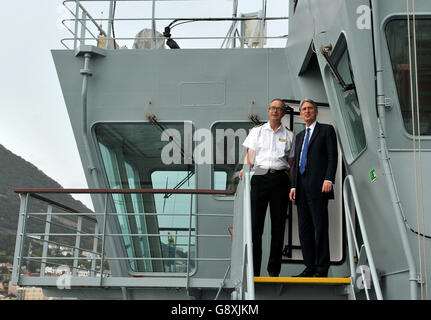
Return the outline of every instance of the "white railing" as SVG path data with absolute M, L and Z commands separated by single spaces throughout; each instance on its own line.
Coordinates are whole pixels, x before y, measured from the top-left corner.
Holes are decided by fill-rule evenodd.
M 234 206 L 233 242 L 232 247 L 231 279 L 236 280 L 236 290 L 234 299 L 255 300 L 254 275 L 253 263 L 252 242 L 252 238 L 250 190 L 250 173 L 248 164 L 244 166 L 243 176 L 238 186 Z
M 131 268 L 131 262 L 144 264 L 145 262 L 158 263 L 163 266 L 163 270 L 155 271 L 149 270 L 130 270 L 132 275 L 145 274 L 146 280 L 152 276 L 163 277 L 174 277 L 184 279 L 183 286 L 187 289 L 192 286 L 190 277 L 199 262 L 209 261 L 231 263 L 231 257 L 199 257 L 195 248 L 200 239 L 208 238 L 223 239 L 228 243 L 230 236 L 228 232 L 207 234 L 197 232 L 195 224 L 196 219 L 219 217 L 232 219 L 233 213 L 162 213 L 164 214 L 137 212 L 130 213 L 108 212 L 108 203 L 112 202 L 112 194 L 133 194 L 154 193 L 171 194 L 175 193 L 205 196 L 220 195 L 234 195 L 235 191 L 210 190 L 148 189 L 16 189 L 15 192 L 20 194 L 21 202 L 17 230 L 12 283 L 20 285 L 22 281 L 27 285 L 50 284 L 63 274 L 55 271 L 66 271 L 75 283 L 97 286 L 123 286 L 121 279 L 129 280 L 128 274 L 110 281 L 109 261 L 129 262 Z M 119 218 L 126 217 L 157 219 L 159 215 L 181 217 L 190 221 L 188 227 L 182 228 L 174 225 L 168 228 L 158 227 L 158 233 L 133 230 L 116 232 L 115 225 L 119 225 Z M 105 212 L 80 212 L 46 197 L 45 194 L 69 194 L 73 193 L 105 194 Z M 130 247 L 135 239 L 155 239 L 169 251 L 158 256 L 130 254 L 123 255 L 118 252 L 106 251 L 106 241 L 120 241 L 126 247 L 125 238 L 129 239 Z M 30 208 L 30 198 L 47 205 L 47 212 L 41 212 L 40 205 L 37 211 Z M 26 274 L 25 280 L 23 269 L 25 263 L 33 273 Z M 218 279 L 214 279 L 213 284 L 208 284 L 215 287 L 219 285 Z M 35 269 L 41 269 L 36 274 Z M 134 286 L 139 286 L 138 281 Z M 179 232 L 174 234 L 175 229 Z
M 371 283 L 369 277 L 370 272 L 377 300 L 383 300 L 383 297 L 376 268 L 373 257 L 365 225 L 363 220 L 363 216 L 353 176 L 349 175 L 344 179 L 343 190 L 343 197 L 345 212 L 349 257 L 349 261 L 352 283 L 351 281 L 353 295 L 355 288 L 364 288 L 367 299 L 371 299 L 369 293 Z M 352 203 L 350 201 L 351 197 L 353 199 L 353 203 L 356 213 L 356 221 L 358 222 L 363 242 L 362 248 L 363 248 L 366 255 L 366 260 L 368 261 L 368 265 L 360 263 L 366 261 L 360 257 L 362 251 L 359 247 L 355 232 L 355 228 L 352 219 L 351 207 Z M 356 277 L 357 272 L 361 274 L 360 279 Z
M 187 48 L 187 44 L 193 43 L 193 47 L 206 48 L 211 47 L 226 48 L 263 47 L 267 40 L 287 40 L 287 34 L 266 36 L 267 23 L 279 20 L 287 20 L 287 16 L 271 17 L 266 17 L 267 0 L 262 0 L 262 9 L 251 14 L 244 14 L 238 13 L 238 0 L 233 0 L 232 17 L 203 18 L 189 17 L 155 17 L 157 0 L 65 0 L 63 4 L 71 18 L 62 19 L 62 23 L 71 36 L 61 40 L 62 45 L 67 49 L 76 49 L 80 46 L 88 44 L 107 49 L 114 49 L 127 48 L 127 44 L 136 44 L 135 40 L 145 41 L 145 48 L 150 49 L 164 48 L 165 43 L 172 48 L 171 43 L 180 42 L 182 48 Z M 176 27 L 187 23 L 198 23 L 199 28 L 204 23 L 212 23 L 212 30 L 221 31 L 228 27 L 227 34 L 216 36 L 188 35 L 184 37 L 183 32 L 175 30 L 176 36 L 171 36 L 171 30 Z M 120 4 L 136 5 L 144 2 L 152 2 L 152 8 L 147 10 L 149 14 L 145 17 L 117 17 L 116 12 Z M 95 17 L 102 12 L 94 9 L 95 6 L 108 9 L 108 17 Z M 254 22 L 253 26 L 247 25 L 250 31 L 246 33 L 246 21 Z M 157 24 L 163 24 L 163 30 L 156 32 Z M 232 25 L 216 25 L 216 23 L 229 23 Z M 279 47 L 284 47 L 286 43 L 279 42 Z M 118 31 L 129 36 L 120 36 Z M 142 25 L 146 25 L 147 29 L 142 29 Z M 287 30 L 287 24 L 282 30 Z M 84 2 L 88 7 L 87 9 L 83 4 Z M 140 30 L 145 32 L 137 34 Z M 107 26 L 105 31 L 103 24 Z

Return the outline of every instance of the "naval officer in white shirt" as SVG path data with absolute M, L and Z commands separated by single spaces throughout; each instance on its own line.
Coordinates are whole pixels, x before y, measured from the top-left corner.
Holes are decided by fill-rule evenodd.
M 254 173 L 251 179 L 252 238 L 253 244 L 253 253 L 254 275 L 260 276 L 262 252 L 262 236 L 264 228 L 264 224 L 268 203 L 270 207 L 271 229 L 271 239 L 270 254 L 267 266 L 268 274 L 272 277 L 278 277 L 281 269 L 281 263 L 288 204 L 289 200 L 288 196 L 290 189 L 290 172 L 293 165 L 294 153 L 293 140 L 294 134 L 282 124 L 281 120 L 285 114 L 285 103 L 279 98 L 271 100 L 268 110 L 269 121 L 261 126 L 253 127 L 243 144 L 248 150 L 244 162 L 253 167 Z M 238 177 L 242 178 L 242 169 Z

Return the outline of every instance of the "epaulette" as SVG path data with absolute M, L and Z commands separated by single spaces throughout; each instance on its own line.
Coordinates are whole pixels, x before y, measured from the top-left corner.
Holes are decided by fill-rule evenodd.
M 293 133 L 292 129 L 291 131 L 286 125 L 285 127 L 286 129 L 292 133 Z
M 253 127 L 256 128 L 264 125 L 266 123 L 260 123 L 262 124 L 258 124 Z

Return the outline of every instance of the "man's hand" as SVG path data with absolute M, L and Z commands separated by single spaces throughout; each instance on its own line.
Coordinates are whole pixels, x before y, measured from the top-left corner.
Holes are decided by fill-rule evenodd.
M 296 190 L 294 189 L 293 188 L 290 192 L 289 197 L 292 202 L 295 202 L 296 196 Z
M 332 183 L 329 181 L 327 181 L 325 180 L 322 187 L 322 191 L 323 193 L 327 193 L 332 191 Z
M 242 179 L 243 171 L 243 169 L 240 170 L 238 175 L 240 180 Z

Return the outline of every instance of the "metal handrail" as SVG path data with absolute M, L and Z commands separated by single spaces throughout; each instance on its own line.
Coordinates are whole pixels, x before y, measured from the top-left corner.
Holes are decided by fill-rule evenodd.
M 176 234 L 175 237 L 188 238 L 189 253 L 186 258 L 174 257 L 106 257 L 105 246 L 105 237 L 168 237 L 168 235 L 157 233 L 106 233 L 106 222 L 108 216 L 133 215 L 142 215 L 157 216 L 157 213 L 108 213 L 106 209 L 108 194 L 185 194 L 208 195 L 234 195 L 236 190 L 231 191 L 200 189 L 61 189 L 19 188 L 14 190 L 21 198 L 20 218 L 18 227 L 14 266 L 14 283 L 19 284 L 22 261 L 32 261 L 41 262 L 43 266 L 50 265 L 59 265 L 57 261 L 72 261 L 74 266 L 67 266 L 73 269 L 74 277 L 77 270 L 88 270 L 91 278 L 96 271 L 95 266 L 95 261 L 100 260 L 100 285 L 103 286 L 104 276 L 109 276 L 103 268 L 105 261 L 118 260 L 139 261 L 137 260 L 187 261 L 188 266 L 190 262 L 207 261 L 231 261 L 230 257 L 225 258 L 199 257 L 190 255 L 191 238 L 230 238 L 229 234 L 196 234 L 196 230 L 190 223 L 189 234 Z M 103 213 L 92 212 L 84 214 L 72 208 L 65 206 L 58 202 L 48 198 L 40 194 L 72 194 L 70 193 L 105 194 L 105 209 Z M 49 256 L 46 250 L 39 256 L 24 256 L 24 243 L 27 239 L 31 241 L 38 241 L 44 244 L 54 243 L 58 246 L 63 244 L 51 240 L 50 237 L 69 237 L 75 237 L 75 246 L 68 243 L 67 247 L 73 249 L 74 254 L 68 257 L 60 256 Z M 37 217 L 42 215 L 51 217 L 60 216 L 77 216 L 78 220 L 84 218 L 96 223 L 95 233 L 89 233 L 82 230 L 79 223 L 76 229 L 66 225 L 67 230 L 75 231 L 75 233 L 52 233 L 46 226 L 51 224 L 59 226 L 48 218 L 44 221 Z M 28 199 L 32 197 L 44 201 L 50 206 L 54 205 L 69 212 L 53 213 L 51 208 L 48 213 L 42 212 L 28 212 Z M 39 221 L 45 222 L 45 228 L 45 232 L 27 232 L 25 223 L 32 215 Z M 97 249 L 93 243 L 93 250 L 83 248 L 79 245 L 81 237 L 102 240 L 102 249 Z M 182 216 L 189 216 L 191 221 L 192 217 L 205 216 L 212 216 L 233 217 L 233 214 L 211 214 L 207 213 L 201 214 L 191 212 Z M 78 267 L 78 260 L 93 260 L 91 269 L 85 269 Z M 80 256 L 79 253 L 84 251 L 92 253 L 93 257 Z M 189 272 L 183 276 L 187 278 L 186 288 L 189 284 Z M 163 216 L 170 215 L 179 215 L 172 213 L 164 213 Z M 40 272 L 39 277 L 45 277 L 44 272 Z M 176 272 L 175 277 L 184 273 Z M 95 219 L 103 215 L 103 220 Z M 165 276 L 170 276 L 172 272 L 167 272 Z M 100 228 L 97 224 L 103 224 Z
M 104 188 L 96 189 L 86 189 L 76 188 L 66 189 L 44 188 L 18 188 L 14 189 L 14 193 L 27 193 L 33 196 L 33 194 L 45 193 L 60 194 L 62 193 L 67 194 L 141 194 L 145 193 L 158 194 L 168 193 L 181 194 L 196 194 L 219 195 L 234 195 L 236 192 L 236 190 L 227 190 L 201 189 L 102 189 Z M 47 198 L 45 199 L 53 201 Z
M 245 184 L 244 191 L 244 241 L 245 253 L 247 260 L 247 264 L 243 265 L 246 271 L 247 283 L 247 289 L 246 293 L 245 298 L 249 300 L 255 300 L 254 275 L 253 257 L 252 246 L 252 234 L 251 217 L 250 184 L 250 171 L 246 169 L 244 177 Z
M 365 225 L 363 220 L 363 216 L 354 179 L 352 175 L 347 175 L 344 181 L 343 188 L 343 197 L 345 212 L 347 236 L 348 238 L 348 243 L 350 263 L 350 269 L 352 281 L 352 287 L 356 281 L 355 257 L 354 253 L 355 249 L 359 257 L 359 249 L 351 216 L 349 190 L 351 191 L 351 194 L 356 211 L 357 222 L 358 221 L 365 250 L 367 257 L 377 299 L 379 300 L 383 300 L 383 298 L 375 264 L 374 261 Z M 367 282 L 364 278 L 363 269 L 359 266 L 363 282 L 364 282 L 366 296 L 369 300 Z M 352 247 L 354 243 L 355 248 Z
M 155 1 L 153 1 L 153 7 L 151 17 L 114 18 L 115 7 L 114 3 L 119 2 L 130 2 L 131 0 L 121 0 L 114 1 L 110 0 L 64 0 L 63 5 L 72 16 L 74 18 L 64 19 L 61 22 L 64 26 L 73 36 L 73 38 L 62 39 L 61 42 L 67 49 L 71 50 L 64 42 L 72 39 L 74 43 L 73 49 L 76 50 L 78 46 L 78 41 L 82 46 L 88 40 L 100 40 L 97 35 L 96 37 L 87 25 L 87 21 L 91 22 L 106 42 L 106 48 L 111 50 L 111 42 L 114 41 L 114 49 L 118 49 L 116 40 L 133 40 L 136 38 L 120 38 L 113 35 L 113 26 L 114 22 L 122 22 L 151 21 L 152 35 L 150 38 L 155 45 L 156 37 L 156 33 L 155 29 L 156 21 L 172 21 L 166 28 L 169 30 L 174 27 L 174 23 L 180 24 L 190 22 L 196 22 L 203 21 L 207 22 L 226 21 L 232 21 L 234 25 L 244 21 L 260 21 L 260 35 L 254 34 L 251 40 L 284 38 L 287 36 L 273 37 L 268 37 L 263 35 L 264 30 L 263 25 L 266 21 L 281 20 L 288 20 L 287 16 L 273 17 L 266 17 L 266 0 L 264 0 L 263 7 L 258 16 L 252 17 L 238 17 L 235 8 L 232 17 L 221 17 L 215 18 L 211 17 L 205 18 L 185 18 L 174 17 L 170 18 L 166 17 L 155 17 Z M 87 9 L 82 4 L 82 2 L 109 2 L 109 16 L 106 18 L 96 19 L 102 22 L 104 21 L 108 23 L 108 30 L 106 33 L 103 29 L 91 15 Z M 242 47 L 244 45 L 243 36 L 238 33 L 235 25 L 235 29 L 230 29 L 226 37 L 175 37 L 175 39 L 224 39 L 222 46 L 223 47 L 226 40 L 239 39 Z M 74 31 L 65 24 L 68 22 L 74 22 Z M 68 7 L 69 1 L 75 4 L 74 10 Z M 86 31 L 93 37 L 91 38 L 85 38 Z M 137 2 L 143 2 L 146 0 L 132 0 Z M 80 34 L 78 34 L 79 24 L 81 27 Z M 263 47 L 263 41 L 260 41 L 260 47 Z M 164 39 L 170 39 L 167 35 Z M 231 38 L 229 34 L 235 35 Z M 81 18 L 79 14 L 81 10 Z
M 234 299 L 242 299 L 255 300 L 253 260 L 252 248 L 251 225 L 250 183 L 250 169 L 249 165 L 244 165 L 242 178 L 239 183 L 234 203 L 234 220 L 232 238 L 232 247 L 231 278 L 236 284 L 236 289 L 231 297 Z

